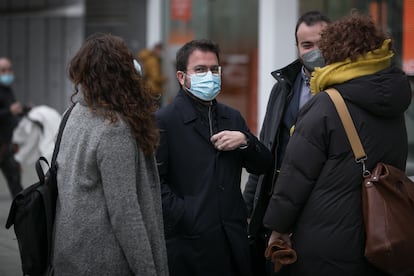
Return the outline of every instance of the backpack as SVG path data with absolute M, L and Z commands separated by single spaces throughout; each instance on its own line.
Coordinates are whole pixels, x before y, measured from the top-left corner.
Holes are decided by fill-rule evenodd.
M 46 158 L 42 156 L 36 161 L 35 166 L 39 181 L 26 188 L 22 191 L 13 199 L 6 224 L 6 229 L 9 229 L 13 224 L 17 240 L 21 259 L 23 274 L 32 276 L 53 274 L 53 270 L 51 265 L 52 257 L 52 252 L 53 230 L 57 196 L 57 171 L 58 167 L 56 161 L 62 135 L 66 122 L 75 104 L 73 104 L 66 112 L 60 124 L 56 142 L 50 166 Z M 41 162 L 46 162 L 48 168 L 47 173 L 44 174 Z

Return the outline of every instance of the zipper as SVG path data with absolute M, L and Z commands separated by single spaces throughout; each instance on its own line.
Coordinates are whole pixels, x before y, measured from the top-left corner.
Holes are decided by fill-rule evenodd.
M 268 191 L 267 190 L 268 195 L 272 195 L 273 193 L 275 183 L 278 175 L 280 171 L 278 168 L 279 164 L 278 163 L 278 150 L 280 143 L 279 138 L 280 134 L 278 131 L 278 133 L 275 140 L 276 144 L 274 148 L 274 152 L 275 160 L 274 159 L 275 165 L 275 169 L 273 170 L 272 177 L 272 181 Z
M 213 130 L 212 121 L 211 106 L 211 102 L 208 108 L 208 115 L 209 125 L 210 133 L 210 137 L 213 136 Z

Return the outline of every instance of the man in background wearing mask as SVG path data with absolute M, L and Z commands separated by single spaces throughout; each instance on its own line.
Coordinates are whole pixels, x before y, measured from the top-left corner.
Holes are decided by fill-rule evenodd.
M 226 105 L 217 102 L 216 98 L 221 88 L 221 68 L 219 62 L 219 46 L 208 40 L 192 40 L 178 50 L 176 57 L 176 76 L 181 87 L 172 103 L 160 109 L 156 114 L 160 132 L 160 144 L 157 154 L 158 167 L 161 183 L 165 234 L 166 236 L 170 276 L 219 275 L 233 276 L 251 275 L 248 241 L 246 233 L 247 229 L 247 212 L 241 193 L 240 186 L 242 167 L 255 174 L 263 173 L 271 167 L 272 156 L 269 150 L 251 133 L 239 112 Z
M 267 245 L 267 241 L 270 231 L 264 228 L 262 221 L 283 159 L 284 153 L 297 117 L 299 110 L 311 97 L 309 85 L 311 74 L 315 67 L 324 67 L 324 61 L 317 46 L 322 29 L 330 23 L 330 19 L 316 10 L 305 13 L 298 19 L 295 30 L 295 35 L 299 58 L 285 67 L 270 73 L 277 81 L 272 88 L 260 134 L 260 139 L 274 155 L 274 167 L 262 175 L 250 174 L 243 194 L 248 209 L 250 221 L 249 226 L 249 237 L 251 246 L 253 265 L 256 275 L 272 275 L 273 265 L 266 265 L 264 254 Z
M 13 131 L 17 124 L 18 120 L 17 116 L 23 114 L 23 107 L 20 102 L 16 102 L 11 86 L 14 80 L 14 78 L 11 61 L 8 58 L 0 57 L 0 167 L 5 177 L 10 191 L 13 198 L 22 190 L 20 166 L 13 157 L 12 142 Z

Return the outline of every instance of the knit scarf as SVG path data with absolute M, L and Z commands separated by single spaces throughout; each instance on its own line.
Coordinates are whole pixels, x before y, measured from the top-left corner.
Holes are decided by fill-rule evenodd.
M 358 57 L 356 61 L 352 61 L 348 58 L 344 61 L 333 63 L 321 68 L 316 68 L 312 75 L 310 83 L 311 92 L 314 95 L 335 84 L 339 84 L 355 78 L 373 74 L 390 66 L 393 53 L 389 48 L 389 45 L 392 39 L 386 39 L 380 48 L 370 51 L 362 56 Z

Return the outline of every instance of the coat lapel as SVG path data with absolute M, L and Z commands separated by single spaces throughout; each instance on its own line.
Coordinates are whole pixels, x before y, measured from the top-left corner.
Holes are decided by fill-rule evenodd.
M 290 101 L 288 105 L 284 119 L 285 126 L 289 129 L 296 123 L 296 120 L 299 109 L 299 103 L 301 91 L 302 83 L 302 79 L 301 77 L 297 77 L 295 83 L 294 83 L 292 99 Z
M 191 102 L 191 101 L 187 95 L 185 95 L 185 91 L 181 89 L 178 94 L 175 100 L 176 107 L 182 119 L 184 125 L 187 125 L 195 130 L 195 132 L 199 134 L 205 141 L 211 144 L 210 140 L 210 136 L 209 129 L 202 125 L 201 121 L 198 117 L 196 111 Z

